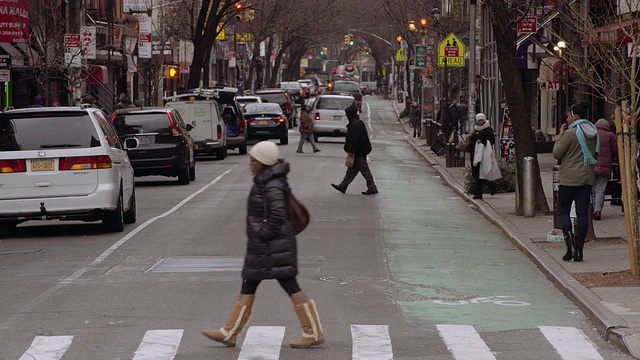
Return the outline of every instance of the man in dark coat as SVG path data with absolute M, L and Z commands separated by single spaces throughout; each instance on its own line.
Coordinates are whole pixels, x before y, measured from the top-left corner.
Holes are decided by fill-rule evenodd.
M 378 194 L 378 190 L 375 183 L 367 162 L 367 156 L 372 149 L 365 124 L 359 118 L 357 104 L 353 104 L 344 110 L 349 122 L 347 126 L 347 130 L 344 149 L 347 154 L 353 154 L 354 158 L 353 165 L 347 168 L 346 175 L 340 184 L 331 184 L 331 186 L 342 193 L 345 193 L 348 186 L 355 178 L 358 172 L 362 173 L 367 185 L 367 191 L 361 193 L 364 195 L 369 195 Z
M 457 132 L 459 124 L 459 114 L 457 105 L 453 102 L 447 99 L 447 106 L 444 113 L 443 126 L 443 130 L 446 137 L 447 143 L 451 137 L 452 133 Z M 455 135 L 454 138 L 455 141 Z

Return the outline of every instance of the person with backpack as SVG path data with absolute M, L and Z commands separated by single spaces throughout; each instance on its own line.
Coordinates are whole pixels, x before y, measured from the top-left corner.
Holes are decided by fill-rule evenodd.
M 219 329 L 204 329 L 203 335 L 228 347 L 234 347 L 239 333 L 245 328 L 249 320 L 258 286 L 264 280 L 275 279 L 290 297 L 303 330 L 303 336 L 289 343 L 292 348 L 308 348 L 325 342 L 319 317 L 315 304 L 301 289 L 296 278 L 298 274 L 297 244 L 293 225 L 288 212 L 287 198 L 291 192 L 286 178 L 289 171 L 289 163 L 279 157 L 279 151 L 276 144 L 268 141 L 262 141 L 253 146 L 250 152 L 250 170 L 254 177 L 248 200 L 247 227 L 248 242 L 242 274 L 242 283 L 241 292 L 225 325 Z

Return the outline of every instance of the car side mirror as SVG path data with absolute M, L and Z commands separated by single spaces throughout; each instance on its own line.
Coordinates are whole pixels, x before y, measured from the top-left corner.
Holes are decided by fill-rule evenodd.
M 137 138 L 133 137 L 129 138 L 126 138 L 124 142 L 125 151 L 126 150 L 128 150 L 137 148 L 139 145 L 139 141 Z
M 187 131 L 190 131 L 195 127 L 190 124 L 186 124 L 185 128 L 186 128 Z

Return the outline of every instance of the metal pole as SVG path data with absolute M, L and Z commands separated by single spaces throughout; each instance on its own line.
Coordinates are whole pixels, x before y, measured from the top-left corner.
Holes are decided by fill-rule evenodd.
M 560 229 L 561 227 L 559 219 L 559 199 L 558 195 L 559 189 L 558 172 L 561 166 L 555 165 L 552 170 L 553 197 L 553 225 L 554 229 Z
M 524 158 L 523 171 L 523 213 L 524 217 L 535 217 L 535 188 L 534 171 L 535 163 L 533 157 L 528 156 Z
M 468 80 L 469 84 L 468 91 L 468 102 L 467 129 L 466 133 L 472 133 L 473 129 L 473 125 L 475 122 L 475 106 L 476 76 L 475 72 L 476 50 L 476 8 L 475 1 L 471 1 L 469 10 L 470 18 L 469 48 Z

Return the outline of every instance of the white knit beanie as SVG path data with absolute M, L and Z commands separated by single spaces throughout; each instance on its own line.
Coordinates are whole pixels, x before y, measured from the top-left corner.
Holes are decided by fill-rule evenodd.
M 476 114 L 476 120 L 475 118 L 476 124 L 479 120 L 483 120 L 486 121 L 486 117 L 485 114 L 481 113 L 477 113 L 479 114 Z
M 275 143 L 268 141 L 263 141 L 254 145 L 251 149 L 249 153 L 251 157 L 252 157 L 262 164 L 266 166 L 271 166 L 275 164 L 278 160 L 279 156 L 279 151 L 277 146 Z

